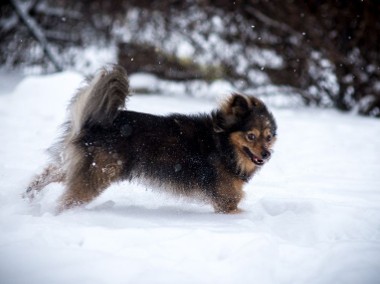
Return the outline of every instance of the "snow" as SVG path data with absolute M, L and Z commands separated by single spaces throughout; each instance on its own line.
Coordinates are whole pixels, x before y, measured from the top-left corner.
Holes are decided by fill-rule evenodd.
M 170 95 L 179 97 L 190 96 L 197 98 L 222 100 L 227 94 L 232 93 L 237 90 L 232 84 L 225 80 L 215 80 L 211 82 L 207 82 L 200 80 L 189 80 L 185 82 L 177 81 L 172 81 L 159 78 L 155 75 L 143 72 L 140 72 L 129 75 L 129 84 L 132 92 L 142 94 L 140 93 L 149 94 L 159 94 Z M 194 111 L 199 111 L 198 107 L 195 107 Z M 167 109 L 169 112 L 174 110 Z M 208 111 L 209 107 L 205 109 Z
M 247 196 L 241 205 L 243 213 L 235 215 L 214 214 L 210 205 L 187 199 L 179 199 L 136 184 L 123 183 L 113 185 L 101 196 L 85 208 L 74 209 L 57 216 L 53 214 L 55 203 L 63 190 L 61 185 L 55 184 L 48 186 L 35 202 L 30 204 L 20 198 L 32 176 L 40 170 L 46 161 L 44 150 L 54 141 L 58 126 L 65 118 L 65 108 L 71 96 L 82 80 L 82 76 L 72 71 L 54 75 L 24 78 L 15 88 L 10 88 L 5 80 L 0 80 L 0 158 L 0 284 L 43 283 L 216 283 L 378 283 L 380 275 L 380 165 L 379 161 L 380 125 L 378 120 L 339 113 L 335 111 L 309 108 L 272 108 L 279 125 L 279 138 L 272 160 L 246 187 Z M 173 112 L 191 113 L 209 111 L 217 105 L 215 101 L 180 96 L 134 95 L 127 106 L 132 110 L 163 114 Z

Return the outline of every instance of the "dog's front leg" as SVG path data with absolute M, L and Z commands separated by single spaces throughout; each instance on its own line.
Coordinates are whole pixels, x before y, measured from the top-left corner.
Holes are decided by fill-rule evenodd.
M 237 180 L 232 179 L 230 180 L 224 180 L 220 182 L 219 186 L 216 191 L 212 198 L 212 203 L 216 213 L 232 214 L 236 213 L 240 213 L 242 211 L 238 207 L 238 205 L 243 197 L 244 197 L 244 193 L 242 189 L 243 185 L 243 181 Z

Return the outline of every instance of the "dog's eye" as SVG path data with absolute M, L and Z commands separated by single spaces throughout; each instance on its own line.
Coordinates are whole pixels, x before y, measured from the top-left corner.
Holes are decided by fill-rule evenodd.
M 247 136 L 247 140 L 251 141 L 255 140 L 256 137 L 255 136 L 253 133 L 248 133 L 250 134 L 247 134 L 246 138 Z
M 266 139 L 268 143 L 269 142 L 272 140 L 272 136 L 270 135 L 268 135 Z

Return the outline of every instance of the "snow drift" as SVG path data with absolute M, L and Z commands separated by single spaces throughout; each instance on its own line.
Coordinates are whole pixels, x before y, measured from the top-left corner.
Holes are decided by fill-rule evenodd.
M 66 105 L 82 79 L 77 73 L 64 73 L 42 77 L 27 77 L 10 93 L 0 92 L 0 155 L 2 162 L 0 166 L 0 282 L 5 284 L 38 283 L 213 283 L 378 283 L 380 276 L 380 150 L 380 123 L 376 120 L 315 109 L 272 109 L 279 125 L 279 139 L 271 161 L 246 187 L 247 196 L 241 206 L 244 212 L 238 215 L 224 215 L 214 214 L 211 206 L 189 200 L 173 198 L 135 184 L 123 183 L 111 187 L 99 198 L 85 208 L 68 211 L 58 216 L 52 214 L 57 199 L 63 191 L 61 185 L 50 185 L 34 204 L 29 204 L 20 198 L 29 180 L 44 164 L 46 157 L 43 152 L 54 140 L 58 125 L 64 120 Z M 128 104 L 131 110 L 156 113 L 209 111 L 216 106 L 215 102 L 179 97 L 135 95 Z

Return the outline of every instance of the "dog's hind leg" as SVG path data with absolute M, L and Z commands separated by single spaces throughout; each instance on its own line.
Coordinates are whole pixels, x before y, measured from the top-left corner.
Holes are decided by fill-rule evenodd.
M 29 198 L 29 200 L 31 200 L 45 187 L 49 184 L 55 182 L 64 182 L 65 180 L 65 174 L 61 167 L 59 165 L 53 164 L 49 164 L 43 171 L 43 172 L 35 177 L 32 181 L 27 188 L 26 192 L 23 195 L 24 198 Z
M 75 170 L 71 176 L 67 178 L 67 189 L 62 198 L 58 210 L 59 213 L 67 209 L 87 204 L 97 197 L 113 182 L 120 178 L 121 169 L 121 165 L 116 162 L 109 154 L 99 153 L 92 159 L 88 159 Z

